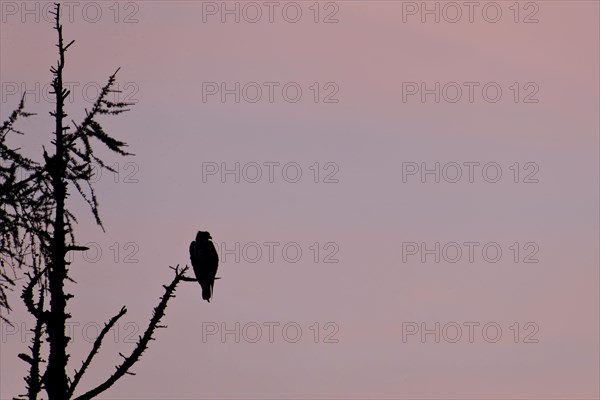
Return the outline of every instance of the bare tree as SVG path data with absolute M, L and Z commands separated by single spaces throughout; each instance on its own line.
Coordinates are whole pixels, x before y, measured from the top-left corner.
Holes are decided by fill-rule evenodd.
M 114 92 L 117 71 L 110 76 L 92 107 L 86 113 L 82 123 L 66 122 L 65 100 L 69 95 L 63 80 L 66 52 L 75 41 L 64 44 L 62 26 L 60 22 L 60 4 L 56 4 L 53 13 L 58 40 L 58 63 L 50 69 L 53 75 L 52 88 L 55 95 L 55 109 L 50 112 L 55 122 L 50 154 L 43 148 L 43 159 L 38 162 L 23 155 L 18 148 L 10 148 L 6 139 L 12 135 L 23 135 L 15 126 L 19 119 L 33 115 L 24 111 L 25 101 L 23 97 L 17 108 L 0 127 L 0 155 L 3 161 L 0 170 L 0 311 L 10 312 L 7 292 L 15 285 L 15 276 L 21 271 L 27 279 L 20 296 L 36 322 L 29 352 L 19 354 L 19 358 L 30 365 L 26 379 L 27 393 L 23 398 L 36 399 L 44 389 L 49 400 L 77 399 L 82 400 L 92 399 L 109 388 L 126 374 L 133 374 L 130 370 L 146 349 L 156 330 L 165 326 L 160 323 L 180 281 L 195 281 L 185 276 L 188 267 L 175 267 L 173 281 L 163 286 L 165 291 L 153 313 L 146 329 L 128 356 L 120 354 L 123 359 L 114 372 L 96 386 L 75 395 L 80 382 L 99 350 L 106 334 L 127 311 L 124 307 L 106 323 L 80 367 L 70 376 L 67 370 L 69 338 L 66 329 L 67 320 L 71 317 L 66 306 L 73 295 L 66 292 L 65 283 L 70 280 L 68 253 L 88 249 L 76 244 L 74 226 L 76 219 L 64 202 L 71 191 L 77 191 L 88 204 L 98 226 L 104 229 L 100 217 L 98 202 L 93 185 L 93 167 L 97 166 L 113 171 L 95 152 L 99 145 L 120 156 L 129 156 L 126 143 L 107 134 L 99 122 L 100 117 L 115 116 L 127 111 L 132 104 L 108 101 L 109 94 Z M 5 316 L 0 315 L 3 320 L 10 323 Z

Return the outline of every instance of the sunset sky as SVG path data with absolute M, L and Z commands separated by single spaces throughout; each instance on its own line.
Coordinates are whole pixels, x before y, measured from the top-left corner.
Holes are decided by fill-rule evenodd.
M 127 1 L 70 2 L 63 20 L 65 41 L 76 40 L 67 53 L 65 79 L 73 89 L 67 106 L 68 120 L 80 121 L 98 89 L 118 67 L 119 99 L 136 103 L 126 115 L 102 120 L 107 131 L 128 143 L 132 157 L 110 157 L 120 174 L 103 171 L 96 185 L 105 232 L 95 225 L 87 205 L 73 193 L 69 201 L 79 220 L 76 235 L 81 244 L 92 243 L 90 253 L 76 255 L 69 272 L 77 284 L 69 283 L 73 329 L 69 373 L 81 365 L 102 325 L 126 305 L 128 310 L 79 388 L 86 391 L 104 380 L 132 348 L 172 276 L 169 266 L 189 264 L 188 246 L 198 230 L 210 231 L 222 257 L 212 303 L 203 302 L 198 284 L 183 283 L 167 310 L 166 325 L 129 375 L 100 397 L 106 399 L 255 399 L 272 398 L 499 399 L 590 399 L 599 398 L 599 213 L 600 7 L 597 1 L 476 2 L 471 8 L 462 2 L 350 1 L 277 2 Z M 26 110 L 37 114 L 18 125 L 27 134 L 12 143 L 39 161 L 52 136 L 52 99 L 44 89 L 51 80 L 50 67 L 56 64 L 56 37 L 45 2 L 1 1 L 0 47 L 1 121 L 5 120 L 26 92 Z M 25 364 L 16 355 L 26 350 L 34 322 L 21 303 L 19 286 L 11 295 L 13 327 L 0 323 L 0 399 L 24 393 Z

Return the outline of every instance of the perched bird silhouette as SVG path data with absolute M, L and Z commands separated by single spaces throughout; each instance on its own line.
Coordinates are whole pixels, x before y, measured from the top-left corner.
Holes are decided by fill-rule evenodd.
M 191 242 L 189 247 L 190 257 L 195 275 L 202 288 L 202 298 L 209 302 L 212 296 L 214 283 L 216 276 L 219 260 L 218 255 L 209 232 L 199 231 L 196 236 L 196 240 Z

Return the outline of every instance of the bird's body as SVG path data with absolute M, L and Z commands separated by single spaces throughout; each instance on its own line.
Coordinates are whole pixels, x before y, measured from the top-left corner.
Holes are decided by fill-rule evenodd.
M 209 232 L 199 231 L 196 236 L 196 240 L 191 242 L 189 247 L 190 257 L 195 275 L 202 288 L 202 295 L 203 299 L 209 302 L 212 296 L 214 283 L 215 278 L 218 267 L 219 258 L 211 237 Z

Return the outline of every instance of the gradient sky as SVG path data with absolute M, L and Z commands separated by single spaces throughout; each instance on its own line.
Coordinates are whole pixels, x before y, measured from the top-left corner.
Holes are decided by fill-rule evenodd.
M 216 243 L 232 250 L 239 243 L 239 262 L 229 253 L 221 263 L 213 302 L 203 302 L 199 285 L 183 284 L 167 310 L 166 324 L 134 370 L 101 397 L 106 399 L 295 398 L 599 398 L 599 350 L 599 4 L 595 1 L 521 1 L 516 23 L 513 1 L 495 3 L 503 11 L 498 23 L 487 22 L 481 13 L 486 2 L 478 2 L 470 23 L 465 5 L 459 22 L 449 23 L 455 11 L 439 1 L 441 17 L 403 14 L 423 2 L 361 1 L 319 2 L 319 23 L 314 23 L 314 1 L 297 2 L 303 13 L 298 23 L 287 23 L 281 12 L 287 2 L 277 3 L 271 24 L 266 6 L 256 24 L 204 14 L 214 3 L 195 1 L 96 2 L 102 14 L 94 24 L 96 6 L 76 1 L 72 22 L 64 21 L 65 40 L 77 40 L 68 53 L 65 81 L 77 83 L 67 110 L 72 118 L 79 121 L 95 89 L 119 66 L 118 84 L 137 104 L 125 116 L 105 120 L 105 128 L 128 143 L 135 156 L 118 160 L 119 177 L 105 171 L 96 186 L 106 233 L 94 225 L 90 213 L 75 195 L 70 202 L 80 217 L 77 236 L 81 243 L 94 242 L 103 254 L 93 263 L 78 256 L 71 268 L 75 298 L 70 303 L 75 327 L 69 372 L 76 368 L 91 346 L 94 330 L 127 304 L 129 311 L 79 388 L 87 389 L 104 380 L 140 333 L 172 273 L 167 266 L 189 263 L 188 245 L 198 229 L 210 231 Z M 42 16 L 46 3 L 28 2 L 33 14 L 24 13 L 22 2 L 1 1 L 0 66 L 2 121 L 16 106 L 24 88 L 34 90 L 50 81 L 49 67 L 55 64 L 55 33 Z M 12 295 L 14 329 L 2 324 L 0 348 L 0 399 L 23 393 L 25 364 L 15 357 L 28 346 L 21 338 L 32 322 L 20 303 L 18 289 Z M 464 257 L 455 263 L 410 256 L 403 263 L 403 243 L 497 242 L 503 251 L 500 262 L 486 262 L 478 246 L 473 264 Z M 39 92 L 27 95 L 27 109 L 38 114 L 19 125 L 27 134 L 17 144 L 38 158 L 51 133 L 50 102 Z M 418 175 L 403 180 L 403 163 L 480 163 L 473 181 L 422 183 Z M 287 183 L 278 167 L 270 184 L 265 166 L 259 183 L 217 175 L 202 178 L 208 162 L 233 168 L 236 162 L 254 176 L 251 163 L 299 163 L 303 175 L 298 183 Z M 211 96 L 203 103 L 203 82 L 278 83 L 273 104 L 264 98 L 255 103 Z M 466 93 L 455 103 L 411 96 L 402 101 L 405 82 L 435 84 L 479 82 L 472 104 Z M 253 344 L 245 337 L 235 344 L 234 335 L 201 337 L 209 322 L 232 329 L 237 323 L 262 325 L 262 338 Z M 410 322 L 427 328 L 461 325 L 463 336 L 456 343 L 415 335 L 402 339 Z M 492 162 L 500 164 L 503 178 L 495 184 L 482 179 L 481 165 Z M 494 104 L 483 99 L 480 88 L 491 81 L 502 87 L 502 98 Z M 304 92 L 295 104 L 283 100 L 281 86 L 295 81 Z M 286 323 L 297 323 L 303 331 L 297 343 L 286 342 L 280 329 Z M 484 339 L 481 328 L 489 322 L 502 327 L 502 335 L 496 343 Z M 299 262 L 286 262 L 281 248 L 294 242 L 303 250 Z M 321 99 L 337 87 L 336 103 L 314 102 L 310 86 L 318 81 Z M 537 164 L 536 183 L 524 183 L 527 162 Z M 264 242 L 279 242 L 271 263 Z M 478 323 L 473 342 L 469 343 L 467 322 Z M 521 262 L 537 244 L 536 263 Z M 280 323 L 270 344 L 267 322 Z M 253 263 L 254 243 L 261 243 L 262 257 Z M 335 248 L 337 263 L 324 263 L 324 257 Z M 336 183 L 322 182 L 337 165 Z M 519 183 L 514 183 L 512 165 L 519 162 Z M 510 246 L 517 241 L 520 250 L 517 264 Z M 319 162 L 319 183 L 314 183 L 314 162 Z M 319 322 L 319 343 L 314 343 L 314 322 Z M 323 342 L 336 326 L 334 336 L 338 343 Z M 522 102 L 536 88 L 535 103 Z M 514 323 L 520 323 L 518 343 L 514 342 Z M 520 89 L 517 104 L 513 98 L 515 81 Z M 338 23 L 322 22 L 331 12 Z M 494 18 L 494 10 L 487 6 L 486 19 Z M 314 242 L 321 249 L 315 263 Z

